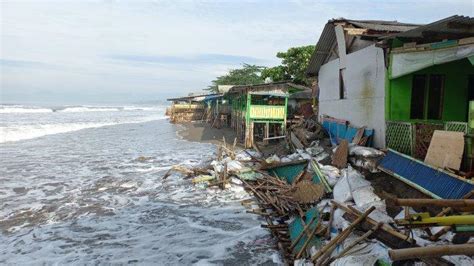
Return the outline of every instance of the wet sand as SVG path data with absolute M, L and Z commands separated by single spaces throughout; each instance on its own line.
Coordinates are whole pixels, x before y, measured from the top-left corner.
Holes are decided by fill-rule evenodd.
M 179 124 L 180 128 L 178 131 L 178 135 L 184 139 L 189 141 L 198 142 L 202 142 L 216 144 L 222 143 L 224 136 L 227 143 L 233 143 L 236 136 L 234 131 L 230 128 L 226 127 L 220 128 L 212 128 L 209 123 L 201 122 L 189 122 L 187 123 Z

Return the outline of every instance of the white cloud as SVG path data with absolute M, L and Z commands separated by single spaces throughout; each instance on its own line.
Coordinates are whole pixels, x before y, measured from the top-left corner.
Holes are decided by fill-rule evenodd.
M 229 68 L 239 67 L 238 57 L 254 58 L 267 65 L 277 64 L 276 53 L 293 46 L 314 44 L 328 19 L 335 17 L 345 17 L 359 19 L 381 19 L 411 22 L 428 22 L 457 13 L 469 15 L 473 13 L 472 4 L 469 0 L 454 3 L 446 1 L 305 1 L 284 2 L 280 1 L 79 1 L 1 1 L 1 12 L 0 59 L 25 63 L 15 65 L 1 64 L 1 77 L 2 101 L 21 101 L 25 97 L 45 97 L 44 90 L 53 96 L 57 94 L 65 99 L 70 98 L 85 101 L 97 100 L 95 95 L 132 95 L 149 99 L 150 95 L 156 95 L 157 99 L 165 95 L 185 93 L 206 87 L 215 76 L 225 73 Z M 170 59 L 175 58 L 175 62 L 138 62 L 111 60 L 110 55 L 138 56 Z M 238 59 L 212 62 L 206 55 L 233 56 Z M 176 63 L 176 58 L 196 58 L 201 60 L 182 60 Z M 25 62 L 34 62 L 30 68 Z

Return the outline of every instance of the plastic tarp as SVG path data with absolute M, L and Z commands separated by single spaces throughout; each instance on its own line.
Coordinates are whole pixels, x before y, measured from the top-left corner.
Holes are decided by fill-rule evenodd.
M 474 44 L 461 46 L 449 48 L 425 51 L 418 52 L 396 53 L 392 54 L 391 67 L 391 74 L 390 79 L 397 78 L 431 66 L 438 65 L 457 60 L 470 57 L 474 55 Z

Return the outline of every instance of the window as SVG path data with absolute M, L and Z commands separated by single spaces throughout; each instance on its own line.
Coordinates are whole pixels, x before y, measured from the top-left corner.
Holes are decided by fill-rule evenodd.
M 444 87 L 444 75 L 414 75 L 412 82 L 411 105 L 410 119 L 421 119 L 438 120 L 442 119 Z
M 431 120 L 440 120 L 442 117 L 443 106 L 444 84 L 444 76 L 440 75 L 431 75 L 429 80 L 428 99 L 428 105 L 427 118 Z
M 344 71 L 345 70 L 341 69 L 339 71 L 339 99 L 346 99 L 346 91 L 344 81 L 344 74 L 343 76 Z
M 414 76 L 413 77 L 412 87 L 411 104 L 411 111 L 410 118 L 413 119 L 423 119 L 424 107 L 424 97 L 426 85 L 426 76 L 424 75 L 416 75 Z
M 469 75 L 468 78 L 468 91 L 467 104 L 466 121 L 467 121 L 469 117 L 469 103 L 470 101 L 474 101 L 474 75 Z

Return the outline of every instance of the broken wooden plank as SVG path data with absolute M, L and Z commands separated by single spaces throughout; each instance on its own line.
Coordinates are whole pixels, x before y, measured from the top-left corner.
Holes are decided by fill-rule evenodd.
M 462 132 L 445 131 L 441 130 L 435 130 L 428 149 L 424 162 L 430 165 L 444 169 L 452 169 L 459 170 L 461 163 L 464 150 L 464 133 Z

